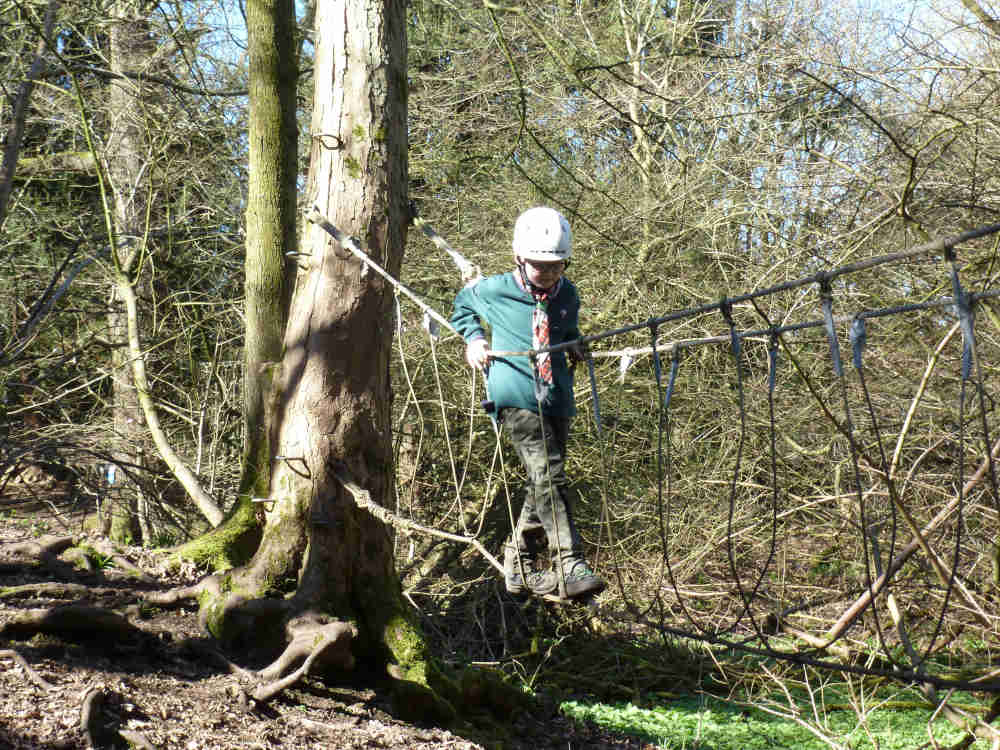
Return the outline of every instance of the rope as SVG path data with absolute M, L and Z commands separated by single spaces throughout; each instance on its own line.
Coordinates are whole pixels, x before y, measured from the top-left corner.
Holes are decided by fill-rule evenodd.
M 361 249 L 356 239 L 348 236 L 332 224 L 321 213 L 318 208 L 314 206 L 313 213 L 306 218 L 321 228 L 333 237 L 341 247 L 348 250 L 362 261 L 363 266 L 368 266 L 374 270 L 438 323 L 453 333 L 458 333 L 450 322 L 434 310 L 415 293 L 392 276 Z
M 854 493 L 858 503 L 859 520 L 863 543 L 866 586 L 873 606 L 875 602 L 876 594 L 873 587 L 875 579 L 872 575 L 872 561 L 868 551 L 870 543 L 875 560 L 874 565 L 877 570 L 882 570 L 876 533 L 867 520 L 868 513 L 865 494 L 862 488 L 858 446 L 855 433 L 850 401 L 840 353 L 840 349 L 832 312 L 832 287 L 829 277 L 823 276 L 820 281 L 820 296 L 831 359 L 842 399 L 844 412 L 843 433 L 849 445 L 853 475 Z M 872 617 L 881 649 L 895 666 L 901 666 L 892 656 L 885 639 L 882 623 L 877 607 L 872 606 Z M 890 591 L 890 584 L 883 588 L 886 592 Z
M 613 555 L 619 594 L 634 618 L 666 635 L 696 639 L 712 645 L 808 666 L 932 685 L 1000 692 L 1000 681 L 995 675 L 975 680 L 945 678 L 927 671 L 956 600 L 981 623 L 997 624 L 962 583 L 960 570 L 968 492 L 985 481 L 995 510 L 1000 515 L 1000 499 L 995 463 L 1000 444 L 992 435 L 987 416 L 993 408 L 977 346 L 975 315 L 977 303 L 1000 296 L 1000 290 L 968 291 L 962 286 L 954 245 L 999 231 L 1000 225 L 993 225 L 908 250 L 862 261 L 706 305 L 678 310 L 644 321 L 534 351 L 490 353 L 494 356 L 527 356 L 533 364 L 539 353 L 560 351 L 646 329 L 650 346 L 589 353 L 586 360 L 596 436 L 601 453 L 601 531 L 613 552 L 620 549 L 608 499 L 609 479 L 616 463 L 614 429 L 609 437 L 601 404 L 595 359 L 621 357 L 621 378 L 637 356 L 650 354 L 657 395 L 655 477 L 657 523 L 662 555 L 649 600 L 641 603 L 628 590 L 620 561 Z M 774 639 L 762 619 L 763 590 L 779 550 L 779 523 L 808 505 L 781 510 L 784 491 L 778 453 L 780 364 L 779 344 L 836 432 L 846 440 L 852 474 L 850 484 L 864 556 L 864 586 L 840 594 L 859 597 L 822 638 L 813 638 L 808 647 Z M 728 511 L 725 527 L 726 575 L 739 606 L 723 620 L 701 622 L 673 560 L 674 464 L 671 436 L 681 355 L 685 350 L 728 343 L 738 417 L 734 464 L 728 483 Z M 905 507 L 897 477 L 904 436 L 931 369 L 949 336 L 938 346 L 907 414 L 891 461 L 885 448 L 884 419 L 873 398 L 867 362 L 868 321 L 937 310 L 954 314 L 963 339 L 958 377 L 956 495 L 922 528 Z M 950 267 L 951 297 L 864 310 L 840 318 L 834 314 L 834 281 L 850 274 L 942 251 Z M 767 430 L 767 481 L 758 485 L 770 498 L 770 513 L 737 526 L 737 504 L 746 483 L 741 480 L 751 426 L 747 401 L 752 392 L 744 371 L 753 358 L 747 342 L 767 341 L 766 418 L 752 424 Z M 935 611 L 932 631 L 919 655 L 913 649 L 894 597 L 901 567 L 916 549 L 923 549 L 941 581 L 941 604 Z M 767 326 L 741 330 L 734 316 L 734 306 L 807 285 L 819 287 L 820 317 L 776 326 L 758 309 Z M 464 535 L 423 526 L 380 507 L 348 478 L 342 478 L 357 502 L 383 520 L 407 530 L 473 546 L 494 568 L 503 569 L 477 539 L 485 517 L 485 508 L 473 537 L 465 524 L 461 498 L 472 453 L 474 407 L 470 409 L 470 443 L 460 480 L 452 451 L 448 448 Z M 787 344 L 786 335 L 822 328 L 841 406 L 833 411 Z M 835 661 L 818 655 L 844 637 L 849 627 L 868 610 L 886 666 Z M 663 342 L 658 337 L 659 325 L 710 313 L 721 313 L 728 329 L 727 334 Z M 379 272 L 429 316 L 452 331 L 450 324 L 378 267 L 352 240 L 323 226 L 362 262 Z M 497 463 L 505 493 L 510 528 L 517 529 L 498 425 L 491 419 L 496 443 L 487 482 L 487 498 Z M 741 540 L 769 528 L 769 538 L 757 570 L 749 574 L 742 562 Z M 947 564 L 929 545 L 929 537 L 954 515 L 958 519 Z M 968 425 L 980 431 L 986 452 L 977 471 L 967 477 Z M 885 488 L 890 505 L 877 514 L 863 483 L 863 465 Z M 878 605 L 887 601 L 909 661 L 893 652 Z M 777 620 L 821 603 L 831 604 L 834 598 L 782 605 Z M 837 328 L 847 324 L 852 377 L 845 370 Z M 433 338 L 430 346 L 443 421 L 448 422 Z M 852 411 L 863 407 L 871 431 L 858 433 Z M 899 518 L 904 520 L 915 540 L 899 546 Z M 684 619 L 684 628 L 666 623 L 674 603 Z M 410 393 L 404 409 L 417 401 L 410 374 L 406 373 Z M 671 356 L 670 371 L 664 384 L 662 354 Z M 904 482 L 910 482 L 924 455 L 918 456 Z M 426 223 L 416 223 L 433 242 L 436 234 Z M 676 602 L 665 603 L 663 592 L 671 592 Z M 473 373 L 471 402 L 475 403 L 476 381 Z M 972 403 L 979 412 L 970 419 L 967 413 Z M 547 476 L 550 491 L 556 492 L 550 471 Z M 564 590 L 564 570 L 556 568 Z M 445 253 L 451 247 L 434 241 Z

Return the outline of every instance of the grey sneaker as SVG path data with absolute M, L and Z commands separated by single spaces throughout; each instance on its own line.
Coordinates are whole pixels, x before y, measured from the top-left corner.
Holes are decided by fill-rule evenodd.
M 563 573 L 565 580 L 565 597 L 572 598 L 588 595 L 596 595 L 606 588 L 606 582 L 590 569 L 589 565 L 582 559 L 578 558 L 563 562 Z
M 549 570 L 541 571 L 535 570 L 533 563 L 529 555 L 523 553 L 519 564 L 517 551 L 513 544 L 507 543 L 504 547 L 504 571 L 505 585 L 508 592 L 515 595 L 519 595 L 529 592 L 536 595 L 544 595 L 554 593 L 558 587 L 558 580 L 556 574 Z M 524 574 L 522 578 L 522 567 Z

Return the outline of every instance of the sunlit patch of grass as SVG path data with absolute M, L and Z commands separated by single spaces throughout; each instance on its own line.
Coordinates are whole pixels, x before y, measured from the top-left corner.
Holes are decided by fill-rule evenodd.
M 755 708 L 747 708 L 715 698 L 704 696 L 679 699 L 661 707 L 643 708 L 624 703 L 615 705 L 567 701 L 560 705 L 563 713 L 578 720 L 591 721 L 609 729 L 642 738 L 665 750 L 773 750 L 781 747 L 790 750 L 828 750 L 832 748 L 849 748 L 853 750 L 904 750 L 931 745 L 927 725 L 933 711 L 924 708 L 880 709 L 868 714 L 865 728 L 852 710 L 830 711 L 819 717 L 821 727 L 808 707 L 802 706 L 801 722 L 775 716 Z M 941 746 L 952 746 L 962 738 L 962 732 L 946 720 L 938 718 L 931 725 L 934 741 Z M 971 748 L 987 748 L 986 740 L 978 740 Z

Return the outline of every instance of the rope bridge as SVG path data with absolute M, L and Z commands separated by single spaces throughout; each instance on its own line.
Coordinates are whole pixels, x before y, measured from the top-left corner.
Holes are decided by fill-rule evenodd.
M 956 247 L 1000 231 L 1000 225 L 991 225 L 892 254 L 874 257 L 708 304 L 687 308 L 540 351 L 494 352 L 496 356 L 527 356 L 587 344 L 585 391 L 589 392 L 589 440 L 580 462 L 600 465 L 600 478 L 587 484 L 587 496 L 601 495 L 588 536 L 629 617 L 670 635 L 791 662 L 937 687 L 1000 692 L 1000 671 L 986 664 L 947 665 L 956 638 L 978 639 L 986 652 L 1000 621 L 995 611 L 1000 573 L 997 528 L 1000 509 L 996 465 L 1000 444 L 990 419 L 995 407 L 988 385 L 996 344 L 975 326 L 979 311 L 1000 329 L 989 303 L 1000 289 L 967 289 Z M 437 351 L 440 329 L 454 333 L 447 319 L 381 268 L 353 241 L 316 213 L 311 218 L 396 288 L 400 367 L 408 390 L 399 425 L 412 414 L 423 425 L 420 403 L 434 403 L 440 419 L 452 498 L 447 512 L 430 524 L 408 519 L 403 497 L 395 510 L 378 508 L 378 516 L 405 532 L 472 546 L 496 569 L 501 567 L 482 542 L 488 511 L 498 496 L 505 498 L 510 526 L 515 522 L 513 492 L 497 427 L 476 409 L 476 375 L 470 386 L 464 456 L 458 456 L 451 433 L 461 407 L 447 394 Z M 920 264 L 932 292 L 919 302 L 905 302 L 916 280 L 901 282 L 903 304 L 851 310 L 851 301 L 867 283 L 885 285 L 890 270 Z M 401 305 L 404 298 L 422 311 L 431 355 L 407 356 Z M 465 283 L 474 283 L 479 272 L 417 216 L 416 225 L 457 263 Z M 662 331 L 708 320 L 712 335 L 671 338 Z M 862 662 L 850 656 L 859 631 L 879 657 Z M 417 395 L 419 371 L 430 362 L 434 395 Z M 475 440 L 484 419 L 492 426 L 491 456 Z M 412 450 L 410 487 L 415 486 L 422 444 Z M 479 506 L 465 498 L 471 486 L 485 487 Z M 606 340 L 628 344 L 616 350 L 597 350 L 592 346 Z M 807 306 L 814 312 L 804 320 L 788 320 Z M 352 488 L 355 498 L 372 505 L 359 487 Z

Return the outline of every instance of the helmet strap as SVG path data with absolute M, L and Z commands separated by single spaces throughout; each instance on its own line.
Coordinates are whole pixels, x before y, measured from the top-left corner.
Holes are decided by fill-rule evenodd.
M 516 264 L 524 286 L 534 295 L 541 295 L 548 291 L 548 289 L 540 287 L 529 280 L 524 267 L 524 261 L 518 256 Z

